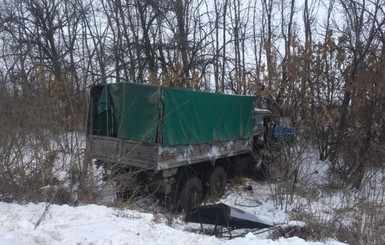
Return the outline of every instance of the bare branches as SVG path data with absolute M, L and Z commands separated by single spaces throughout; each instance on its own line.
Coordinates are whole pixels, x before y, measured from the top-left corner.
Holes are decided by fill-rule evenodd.
M 291 0 L 274 0 L 252 1 L 227 0 L 223 1 L 193 0 L 158 1 L 146 0 L 81 1 L 77 0 L 17 0 L 13 1 L 1 0 L 0 8 L 1 84 L 6 96 L 42 96 L 53 103 L 51 108 L 62 128 L 81 128 L 81 121 L 77 115 L 84 114 L 84 93 L 90 84 L 129 81 L 160 84 L 177 87 L 226 93 L 251 94 L 260 96 L 260 105 L 268 108 L 279 114 L 291 115 L 296 123 L 314 136 L 313 140 L 322 150 L 322 159 L 330 155 L 337 159 L 344 138 L 349 130 L 364 130 L 367 136 L 365 140 L 385 134 L 378 128 L 385 128 L 379 107 L 383 109 L 383 67 L 385 48 L 385 12 L 382 0 L 297 1 Z

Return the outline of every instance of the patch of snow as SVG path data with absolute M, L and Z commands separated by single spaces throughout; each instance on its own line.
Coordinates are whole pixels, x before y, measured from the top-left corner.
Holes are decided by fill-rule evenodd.
M 214 159 L 215 158 L 219 156 L 220 155 L 220 151 L 218 146 L 214 145 L 213 144 L 208 153 L 208 155 L 209 157 Z
M 26 205 L 12 204 L 4 203 L 0 202 L 0 240 L 2 245 L 43 244 L 51 245 L 60 244 L 93 244 L 97 245 L 108 244 L 116 245 L 125 244 L 156 244 L 160 245 L 167 244 L 210 244 L 214 245 L 219 244 L 230 245 L 234 244 L 285 245 L 293 244 L 302 245 L 319 245 L 323 244 L 332 245 L 342 245 L 342 243 L 331 241 L 326 243 L 316 242 L 308 242 L 296 237 L 286 239 L 284 238 L 275 241 L 268 239 L 261 239 L 252 233 L 248 233 L 246 236 L 228 240 L 206 235 L 193 233 L 183 230 L 183 226 L 177 227 L 172 227 L 162 223 L 156 222 L 155 215 L 132 210 L 124 210 L 95 205 L 89 205 L 74 207 L 66 205 L 52 205 L 48 207 L 44 203 L 36 204 L 30 203 Z
M 288 226 L 304 227 L 306 226 L 306 223 L 302 221 L 298 221 L 292 220 L 293 221 L 289 221 L 287 225 Z

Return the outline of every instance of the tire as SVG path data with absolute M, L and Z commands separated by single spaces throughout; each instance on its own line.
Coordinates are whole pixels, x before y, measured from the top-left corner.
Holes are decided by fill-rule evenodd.
M 124 186 L 120 183 L 115 183 L 116 191 L 116 197 L 118 201 L 125 202 L 129 201 L 133 196 L 133 192 L 132 189 Z
M 226 173 L 223 167 L 219 166 L 215 166 L 217 167 L 213 168 L 208 177 L 207 183 L 207 197 L 216 199 L 220 197 L 224 194 L 226 182 L 226 177 L 227 179 Z
M 177 212 L 188 212 L 199 206 L 203 199 L 203 187 L 201 181 L 195 176 L 191 176 L 193 177 L 188 177 L 186 181 L 182 184 L 182 188 L 180 190 L 176 204 Z
M 113 178 L 114 178 L 114 183 L 116 191 L 116 196 L 118 201 L 122 201 L 124 202 L 129 201 L 133 198 L 142 194 L 144 189 L 146 176 L 144 174 L 140 173 L 136 173 L 126 170 L 125 172 L 116 174 Z

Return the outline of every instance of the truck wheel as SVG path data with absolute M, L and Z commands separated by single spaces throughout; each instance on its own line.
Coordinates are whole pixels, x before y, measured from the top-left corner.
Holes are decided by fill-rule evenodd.
M 117 189 L 115 193 L 116 193 L 116 196 L 117 200 L 124 202 L 128 201 L 133 196 L 133 192 L 132 189 L 124 186 L 120 183 L 119 184 L 115 183 L 115 188 Z
M 123 201 L 124 202 L 128 201 L 134 197 L 138 196 L 142 194 L 145 188 L 145 178 L 146 178 L 145 174 L 132 172 L 126 170 L 126 172 L 117 174 L 114 178 L 114 182 L 116 190 L 116 196 L 119 201 Z
M 226 180 L 226 173 L 223 167 L 218 166 L 214 167 L 209 175 L 209 177 L 207 183 L 207 196 L 210 198 L 218 198 L 222 196 L 225 190 Z
M 191 177 L 189 177 L 184 183 L 181 189 L 180 190 L 177 201 L 176 206 L 178 212 L 187 212 L 198 206 L 199 206 L 203 199 L 203 189 L 201 181 L 195 176 Z

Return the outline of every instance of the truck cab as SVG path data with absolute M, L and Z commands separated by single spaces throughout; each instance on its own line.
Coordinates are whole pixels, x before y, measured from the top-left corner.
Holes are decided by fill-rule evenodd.
M 295 141 L 295 135 L 293 127 L 292 120 L 290 117 L 280 117 L 277 123 L 273 125 L 272 132 L 272 139 L 276 142 L 280 142 L 291 143 Z

